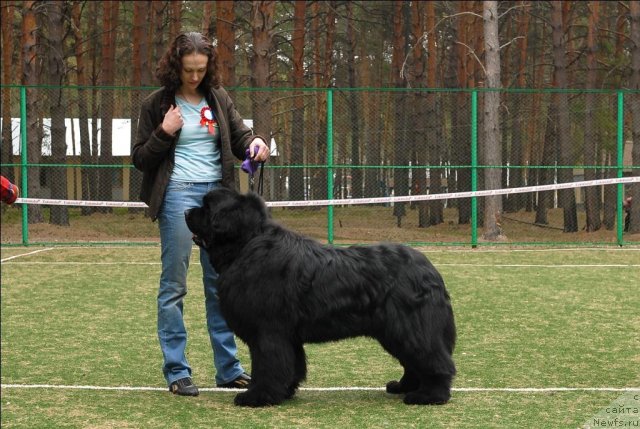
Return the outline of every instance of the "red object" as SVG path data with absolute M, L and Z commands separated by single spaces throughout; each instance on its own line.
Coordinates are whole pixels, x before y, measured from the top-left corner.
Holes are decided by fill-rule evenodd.
M 200 122 L 201 126 L 207 126 L 209 133 L 213 135 L 215 131 L 214 132 L 214 127 L 217 123 L 217 122 L 211 109 L 209 106 L 206 106 L 201 109 L 200 116 L 201 114 L 201 120 Z
M 18 197 L 19 193 L 19 188 L 3 176 L 0 176 L 1 180 L 1 200 L 8 204 L 13 204 Z

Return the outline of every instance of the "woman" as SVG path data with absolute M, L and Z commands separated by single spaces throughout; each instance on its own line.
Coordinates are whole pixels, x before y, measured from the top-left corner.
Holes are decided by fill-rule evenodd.
M 183 319 L 183 299 L 187 292 L 186 280 L 192 246 L 191 235 L 184 220 L 184 210 L 201 205 L 203 196 L 210 190 L 220 186 L 236 188 L 234 176 L 234 158 L 243 159 L 248 148 L 255 161 L 265 161 L 269 156 L 269 150 L 263 138 L 255 135 L 244 123 L 227 92 L 221 87 L 218 79 L 215 49 L 209 39 L 199 33 L 192 32 L 178 35 L 159 62 L 156 73 L 162 87 L 144 100 L 138 121 L 137 137 L 132 149 L 133 165 L 143 173 L 141 198 L 148 206 L 152 220 L 158 220 L 160 233 L 162 270 L 158 296 L 158 335 L 164 359 L 163 372 L 171 393 L 195 397 L 199 393 L 191 378 L 192 371 L 185 356 L 187 337 Z M 234 337 L 220 313 L 216 289 L 216 275 L 204 250 L 200 250 L 200 261 L 203 271 L 207 326 L 213 350 L 217 387 L 246 388 L 251 380 L 236 357 L 237 348 Z

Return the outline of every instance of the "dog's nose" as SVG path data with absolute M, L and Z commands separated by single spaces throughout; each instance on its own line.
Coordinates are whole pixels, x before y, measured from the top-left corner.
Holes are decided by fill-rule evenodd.
M 184 211 L 184 214 L 185 218 L 188 217 L 189 213 L 192 209 L 188 209 Z

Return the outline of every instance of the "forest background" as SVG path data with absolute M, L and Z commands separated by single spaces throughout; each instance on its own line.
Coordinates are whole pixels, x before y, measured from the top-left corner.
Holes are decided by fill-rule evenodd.
M 342 154 L 344 163 L 355 165 L 420 165 L 469 165 L 469 152 L 449 149 L 469 139 L 467 118 L 470 90 L 483 88 L 479 134 L 481 163 L 497 168 L 484 168 L 479 176 L 484 189 L 514 187 L 551 182 L 554 178 L 545 169 L 523 169 L 507 177 L 505 166 L 583 164 L 585 180 L 614 176 L 616 171 L 605 168 L 615 162 L 615 148 L 604 142 L 614 125 L 598 111 L 615 111 L 616 97 L 603 96 L 597 91 L 625 91 L 625 127 L 632 142 L 640 140 L 640 3 L 633 1 L 247 1 L 3 1 L 1 6 L 2 40 L 2 174 L 15 179 L 11 142 L 11 118 L 19 114 L 18 86 L 26 89 L 30 175 L 40 177 L 42 118 L 51 117 L 51 164 L 66 162 L 65 117 L 101 118 L 104 125 L 127 112 L 132 116 L 147 92 L 136 88 L 158 86 L 153 73 L 159 57 L 177 34 L 184 31 L 202 31 L 216 41 L 222 84 L 234 93 L 235 88 L 253 88 L 243 116 L 252 118 L 255 133 L 280 139 L 279 165 L 323 164 L 326 157 L 327 97 L 309 97 L 313 90 L 366 88 L 345 93 L 348 107 L 343 116 L 352 124 L 348 144 Z M 536 222 L 545 223 L 545 212 L 553 204 L 546 195 L 526 195 L 483 197 L 482 208 L 485 238 L 499 236 L 499 212 L 537 209 Z M 586 230 L 615 227 L 616 187 L 585 188 Z M 413 189 L 439 189 L 446 178 L 440 170 L 409 178 L 407 169 L 394 170 L 395 195 L 406 195 Z M 83 169 L 83 199 L 111 199 L 99 184 L 118 182 L 111 169 Z M 379 170 L 350 169 L 350 197 L 378 196 Z M 99 160 L 88 127 L 80 125 L 82 165 L 115 163 L 109 151 L 102 151 Z M 574 190 L 559 191 L 559 204 L 564 210 L 564 232 L 578 231 Z M 307 170 L 290 169 L 287 179 L 288 199 L 305 199 Z M 441 200 L 420 205 L 421 227 L 443 222 Z M 470 170 L 459 169 L 455 185 L 448 179 L 449 191 L 470 190 Z M 51 207 L 50 223 L 68 225 L 67 207 Z M 67 185 L 61 180 L 47 180 L 52 197 L 65 198 Z M 585 116 L 581 126 L 570 126 L 570 115 L 577 98 Z M 458 222 L 469 223 L 470 203 L 468 199 L 458 202 Z M 640 204 L 634 204 L 631 231 L 640 232 Z M 29 223 L 45 221 L 38 205 L 29 209 Z M 137 195 L 140 179 L 134 170 L 129 177 L 131 195 Z M 110 125 L 101 130 L 102 148 L 112 145 Z M 524 117 L 543 110 L 538 120 L 507 122 L 509 117 Z M 571 169 L 559 169 L 557 182 L 573 181 Z M 29 180 L 28 195 L 37 196 L 42 181 Z M 631 165 L 640 166 L 640 144 L 634 144 Z M 391 101 L 380 103 L 379 93 L 397 88 Z M 640 202 L 640 184 L 629 186 L 629 195 Z M 426 124 L 411 133 L 394 131 L 408 128 L 399 124 Z M 379 122 L 384 120 L 385 138 L 374 138 Z M 448 148 L 444 147 L 443 123 L 452 135 Z M 325 199 L 328 192 L 319 186 L 312 197 Z M 393 210 L 400 219 L 405 205 L 397 203 Z M 104 208 L 85 207 L 87 214 Z M 445 102 L 442 90 L 452 90 Z M 287 116 L 286 125 L 276 118 Z M 640 175 L 634 166 L 630 174 Z

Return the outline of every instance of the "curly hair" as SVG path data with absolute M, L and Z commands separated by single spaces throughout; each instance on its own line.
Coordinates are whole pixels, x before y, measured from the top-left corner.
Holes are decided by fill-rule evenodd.
M 216 52 L 214 46 L 208 38 L 200 33 L 196 32 L 181 33 L 176 37 L 160 60 L 156 69 L 156 77 L 162 85 L 171 93 L 175 93 L 182 83 L 180 77 L 183 56 L 196 53 L 208 56 L 207 70 L 205 75 L 198 88 L 206 95 L 211 88 L 218 88 L 220 84 L 218 75 L 217 58 Z

